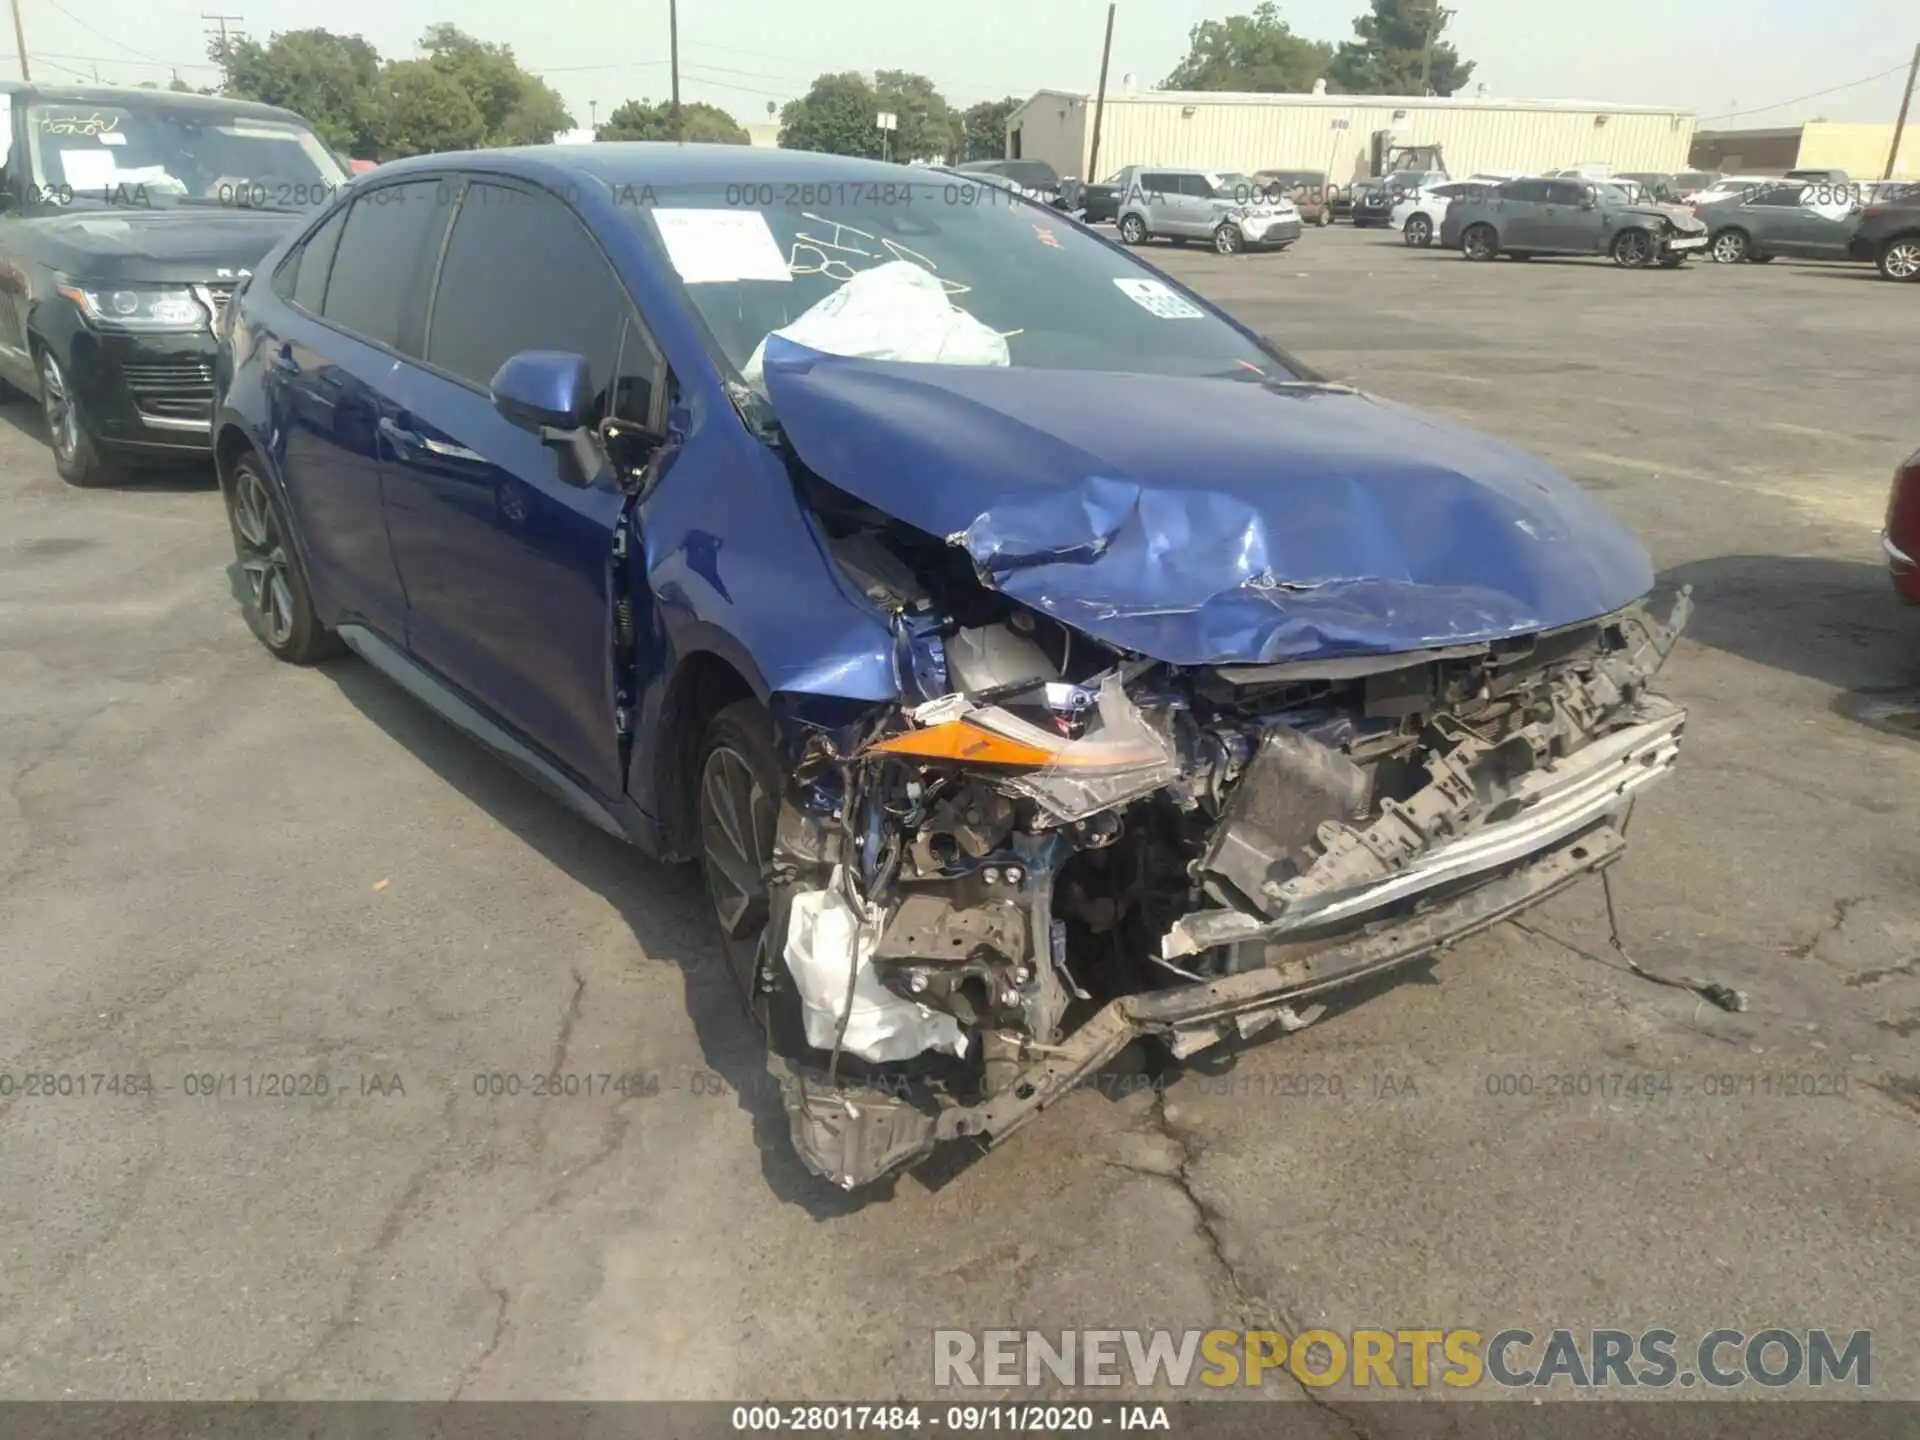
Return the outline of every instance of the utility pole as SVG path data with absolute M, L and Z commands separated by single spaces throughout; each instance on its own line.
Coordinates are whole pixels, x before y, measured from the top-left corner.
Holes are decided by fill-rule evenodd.
M 672 102 L 672 125 L 675 142 L 683 142 L 684 136 L 680 91 L 677 27 L 677 0 L 669 0 Z
M 229 42 L 228 21 L 233 22 L 237 26 L 245 17 L 233 14 L 213 14 L 202 12 L 201 16 L 202 20 L 218 26 L 219 51 L 223 61 L 228 51 Z M 210 29 L 206 32 L 210 35 L 214 32 Z
M 597 139 L 597 100 L 590 100 L 589 104 L 590 108 L 590 130 L 595 133 Z
M 1084 179 L 1085 184 L 1096 183 L 1099 175 L 1098 158 L 1115 14 L 1116 4 L 1110 2 L 1106 24 L 1098 89 L 1087 168 L 1088 173 Z
M 12 14 L 22 81 L 30 81 L 28 55 L 19 0 L 12 0 Z
M 1920 44 L 1916 44 L 1913 58 L 1896 121 L 1892 140 L 1882 179 L 1891 179 L 1900 149 L 1916 78 L 1920 73 Z M 23 68 L 25 52 L 23 43 L 22 48 Z M 18 18 L 16 3 L 16 25 Z

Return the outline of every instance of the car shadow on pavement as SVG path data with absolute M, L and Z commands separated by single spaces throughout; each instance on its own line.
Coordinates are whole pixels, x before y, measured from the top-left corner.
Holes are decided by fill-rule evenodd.
M 621 915 L 646 958 L 676 965 L 682 976 L 685 1006 L 704 1059 L 750 1119 L 765 1181 L 774 1195 L 820 1221 L 847 1214 L 886 1196 L 884 1185 L 851 1197 L 807 1171 L 791 1147 L 781 1091 L 759 1033 L 741 1003 L 713 926 L 697 866 L 663 864 L 597 829 L 354 656 L 330 660 L 319 668 L 348 702 L 438 776 L 575 881 L 604 898 Z
M 1692 561 L 1661 573 L 1661 583 L 1693 585 L 1695 609 L 1684 638 L 1765 666 L 1804 676 L 1847 692 L 1886 690 L 1920 683 L 1920 612 L 1902 605 L 1892 590 L 1883 564 L 1814 556 L 1730 555 Z
M 217 479 L 210 459 L 174 462 L 127 471 L 114 481 L 91 488 L 110 491 L 190 492 L 217 489 Z M 54 476 L 54 460 L 44 420 L 37 402 L 18 392 L 11 392 L 0 398 L 0 421 L 46 452 L 46 473 Z

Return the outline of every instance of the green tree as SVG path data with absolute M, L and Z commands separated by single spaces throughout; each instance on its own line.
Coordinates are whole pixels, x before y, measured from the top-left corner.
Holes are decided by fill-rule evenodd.
M 167 87 L 169 91 L 181 93 L 196 93 L 194 87 L 182 80 L 176 75 L 169 83 Z M 209 93 L 203 91 L 197 93 Z
M 1011 114 L 1022 102 L 1010 96 L 1002 100 L 978 103 L 968 108 L 960 117 L 960 161 L 970 161 L 1002 158 L 1006 151 L 1006 124 Z
M 382 71 L 383 129 L 379 153 L 388 159 L 417 154 L 475 148 L 484 143 L 487 130 L 486 118 L 478 104 L 454 76 L 428 59 L 390 62 Z
M 805 95 L 787 103 L 781 111 L 781 146 L 785 148 L 876 158 L 882 154 L 881 135 L 874 124 L 879 108 L 874 88 L 862 73 L 851 71 L 817 76 Z
M 558 94 L 542 80 L 520 69 L 510 46 L 478 40 L 449 22 L 429 26 L 419 43 L 427 53 L 424 63 L 460 85 L 483 120 L 482 138 L 476 144 L 494 146 L 549 143 L 557 133 L 572 128 L 573 122 Z
M 288 108 L 305 117 L 329 145 L 356 155 L 371 156 L 379 145 L 384 98 L 379 53 L 360 36 L 343 36 L 318 28 L 273 34 L 265 44 L 246 38 L 215 39 L 209 46 L 209 56 L 224 69 L 223 93 Z M 188 89 L 177 80 L 172 88 Z
M 1325 72 L 1334 52 L 1330 44 L 1297 36 L 1282 18 L 1274 0 L 1264 0 L 1252 13 L 1205 21 L 1191 27 L 1189 54 L 1162 83 L 1162 90 L 1217 90 L 1278 93 L 1307 92 Z
M 606 122 L 596 129 L 595 139 L 601 141 L 669 141 L 673 139 L 672 103 L 628 100 L 614 109 Z M 703 102 L 682 103 L 682 133 L 688 142 L 737 144 L 749 144 L 749 135 L 726 110 Z
M 886 111 L 897 115 L 897 128 L 892 134 L 886 150 L 894 160 L 925 159 L 950 160 L 959 145 L 959 118 L 928 76 L 899 70 L 876 71 L 873 86 L 877 111 Z
M 1440 7 L 1440 0 L 1370 0 L 1371 12 L 1357 17 L 1353 24 L 1358 40 L 1343 42 L 1326 73 L 1331 88 L 1347 93 L 1417 96 L 1426 93 L 1442 96 L 1452 95 L 1469 81 L 1475 63 L 1462 61 L 1454 45 L 1440 41 L 1452 12 Z M 1431 28 L 1432 41 L 1430 62 L 1422 64 Z

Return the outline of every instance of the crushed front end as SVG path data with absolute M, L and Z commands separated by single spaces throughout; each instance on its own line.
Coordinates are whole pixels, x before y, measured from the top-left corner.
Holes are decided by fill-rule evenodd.
M 814 1171 L 849 1189 L 916 1162 L 945 1140 L 999 1141 L 1145 1034 L 1184 1056 L 1234 1036 L 1311 1023 L 1315 995 L 1431 953 L 1523 910 L 1617 858 L 1625 809 L 1673 767 L 1685 713 L 1650 687 L 1692 608 L 1687 592 L 1659 593 L 1590 621 L 1481 643 L 1273 664 L 1181 666 L 1111 647 L 951 570 L 961 552 L 927 537 L 923 554 L 876 542 L 874 530 L 844 523 L 830 528 L 836 561 L 867 595 L 893 612 L 900 702 L 843 723 L 785 723 L 790 773 L 770 871 L 779 897 L 759 967 L 762 993 L 787 998 L 800 1026 L 787 1102 L 797 1151 Z

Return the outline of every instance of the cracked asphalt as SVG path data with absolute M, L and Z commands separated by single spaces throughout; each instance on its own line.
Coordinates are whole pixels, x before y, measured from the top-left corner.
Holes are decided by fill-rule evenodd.
M 0 407 L 0 1096 L 0 1396 L 11 1398 L 882 1398 L 931 1394 L 934 1329 L 1671 1326 L 1688 1341 L 1717 1326 L 1872 1329 L 1876 1395 L 1920 1398 L 1920 826 L 1920 740 L 1848 710 L 1920 688 L 1920 616 L 1893 603 L 1875 542 L 1890 470 L 1919 440 L 1920 290 L 1802 263 L 1633 274 L 1587 261 L 1478 265 L 1338 227 L 1277 256 L 1153 255 L 1328 374 L 1484 428 L 1557 461 L 1633 524 L 1700 607 L 1665 687 L 1692 710 L 1678 776 L 1640 805 L 1615 883 L 1624 946 L 1648 970 L 1745 989 L 1752 1008 L 1736 1015 L 1629 974 L 1611 947 L 1597 883 L 1338 1004 L 1308 1031 L 1191 1062 L 1153 1090 L 1138 1061 L 1102 1091 L 1075 1095 L 977 1164 L 905 1179 L 875 1204 L 824 1193 L 788 1158 L 777 1097 L 726 988 L 694 875 L 652 865 L 572 817 L 353 660 L 301 672 L 272 662 L 238 618 L 219 500 L 200 471 L 81 494 L 56 479 L 31 405 Z M 1413 1421 L 1335 1386 L 1299 1412 L 1304 1433 L 1394 1435 Z M 534 1097 L 537 1076 L 641 1075 L 634 1092 Z M 84 1095 L 26 1094 L 30 1075 L 88 1076 Z M 1306 1398 L 1275 1371 L 1258 1394 Z M 151 1075 L 155 1091 L 90 1078 Z

